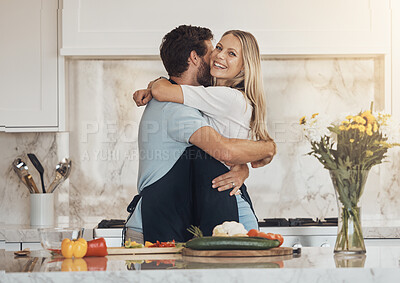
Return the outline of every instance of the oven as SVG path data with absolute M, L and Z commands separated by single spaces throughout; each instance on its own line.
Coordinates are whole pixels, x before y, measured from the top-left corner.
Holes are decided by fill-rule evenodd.
M 289 247 L 334 247 L 336 239 L 338 218 L 317 219 L 307 218 L 292 218 L 288 219 L 284 218 L 266 218 L 259 222 L 260 231 L 267 233 L 281 234 L 284 238 L 284 242 L 282 246 Z

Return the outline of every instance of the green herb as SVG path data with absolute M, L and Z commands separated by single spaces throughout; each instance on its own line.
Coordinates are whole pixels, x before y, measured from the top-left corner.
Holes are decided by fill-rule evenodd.
M 203 237 L 203 234 L 199 227 L 192 225 L 186 230 L 188 231 L 194 235 L 194 238 L 199 238 Z

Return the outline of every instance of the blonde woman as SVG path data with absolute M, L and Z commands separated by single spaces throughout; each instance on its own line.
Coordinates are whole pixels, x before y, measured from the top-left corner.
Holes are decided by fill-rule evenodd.
M 254 36 L 250 33 L 238 30 L 226 31 L 210 55 L 210 72 L 213 79 L 213 86 L 208 87 L 200 86 L 193 86 L 172 84 L 169 80 L 161 78 L 149 83 L 152 97 L 159 101 L 181 103 L 200 110 L 213 128 L 225 137 L 232 138 L 260 140 L 271 140 L 266 129 L 266 105 L 261 76 L 260 56 L 258 44 Z M 250 200 L 246 201 L 238 195 L 239 190 L 243 183 L 239 184 L 230 182 L 221 176 L 213 180 L 213 187 L 221 191 L 232 188 L 231 195 L 236 195 L 239 212 L 239 222 L 243 224 L 247 230 L 258 228 L 257 220 L 251 207 Z M 135 92 L 133 96 L 138 106 L 144 105 L 152 99 L 147 90 L 140 90 Z

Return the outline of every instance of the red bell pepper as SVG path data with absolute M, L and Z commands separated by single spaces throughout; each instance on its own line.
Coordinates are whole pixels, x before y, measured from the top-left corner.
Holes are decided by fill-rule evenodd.
M 85 257 L 84 259 L 87 264 L 87 270 L 90 271 L 104 271 L 107 269 L 107 265 L 108 259 L 105 257 Z
M 106 243 L 104 238 L 99 238 L 87 242 L 88 247 L 87 248 L 87 252 L 85 256 L 88 257 L 94 257 L 98 256 L 99 257 L 108 255 Z

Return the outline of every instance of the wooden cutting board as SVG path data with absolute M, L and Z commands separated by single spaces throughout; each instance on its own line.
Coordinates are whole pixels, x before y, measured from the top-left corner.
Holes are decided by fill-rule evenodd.
M 292 255 L 294 250 L 290 247 L 279 247 L 277 248 L 273 248 L 266 250 L 193 250 L 189 248 L 184 248 L 182 252 L 182 256 L 188 256 L 209 257 L 258 257 L 273 256 L 277 256 Z
M 108 255 L 126 255 L 147 254 L 168 254 L 179 253 L 181 252 L 183 248 L 181 247 L 178 248 L 174 247 L 168 247 L 140 248 L 130 248 L 118 247 L 112 248 L 112 247 L 107 249 Z
M 162 254 L 137 254 L 131 255 L 133 254 L 127 255 L 109 255 L 108 254 L 107 259 L 112 261 L 129 260 L 133 261 L 138 260 L 136 261 L 145 260 L 182 260 L 182 254 L 180 253 L 172 253 L 166 254 L 168 253 L 164 253 Z

